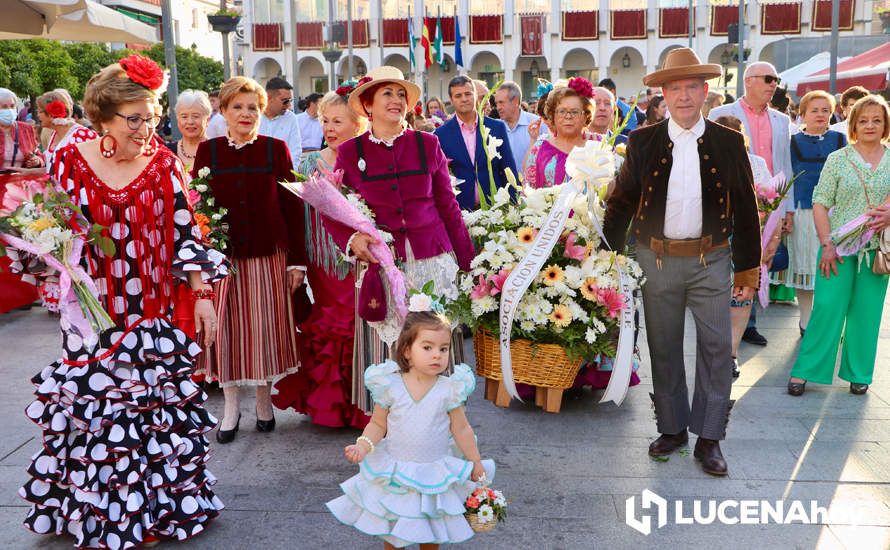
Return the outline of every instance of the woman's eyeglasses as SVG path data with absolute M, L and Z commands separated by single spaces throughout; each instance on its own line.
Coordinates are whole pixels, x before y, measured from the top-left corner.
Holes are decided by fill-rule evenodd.
M 576 109 L 557 109 L 555 114 L 559 117 L 569 119 L 573 118 L 580 117 L 583 111 Z
M 126 120 L 129 129 L 135 131 L 140 129 L 144 123 L 149 129 L 154 129 L 159 125 L 161 118 L 159 115 L 155 115 L 145 118 L 144 118 L 139 115 L 132 115 L 126 116 L 116 112 L 115 115 Z

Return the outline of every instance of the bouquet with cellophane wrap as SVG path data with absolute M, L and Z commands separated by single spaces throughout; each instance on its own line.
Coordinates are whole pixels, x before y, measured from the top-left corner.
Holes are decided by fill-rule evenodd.
M 7 247 L 45 266 L 40 272 L 41 277 L 58 278 L 59 296 L 59 307 L 64 327 L 79 334 L 87 345 L 94 345 L 98 340 L 98 334 L 114 326 L 113 321 L 99 301 L 98 289 L 81 264 L 83 249 L 88 244 L 96 244 L 107 256 L 115 253 L 113 241 L 108 237 L 106 228 L 88 221 L 79 207 L 47 176 L 32 178 L 25 177 L 8 183 L 0 211 L 0 255 L 6 255 Z M 23 265 L 28 262 L 21 257 Z

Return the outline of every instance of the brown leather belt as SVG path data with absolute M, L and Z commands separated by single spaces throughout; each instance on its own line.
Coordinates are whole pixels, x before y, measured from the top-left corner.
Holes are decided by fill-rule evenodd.
M 662 256 L 694 257 L 698 256 L 702 265 L 707 266 L 705 259 L 705 255 L 713 250 L 728 247 L 728 240 L 724 240 L 716 245 L 712 243 L 712 237 L 708 235 L 698 239 L 673 240 L 675 239 L 657 239 L 650 236 L 649 248 L 655 253 L 657 265 L 660 270 L 662 262 Z

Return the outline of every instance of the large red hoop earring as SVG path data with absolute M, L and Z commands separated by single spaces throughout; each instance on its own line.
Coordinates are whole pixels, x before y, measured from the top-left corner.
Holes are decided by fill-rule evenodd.
M 117 143 L 114 137 L 109 134 L 105 134 L 100 140 L 99 144 L 100 148 L 100 152 L 102 156 L 106 158 L 110 158 L 114 156 L 117 150 Z M 106 139 L 110 140 L 110 144 L 106 146 Z

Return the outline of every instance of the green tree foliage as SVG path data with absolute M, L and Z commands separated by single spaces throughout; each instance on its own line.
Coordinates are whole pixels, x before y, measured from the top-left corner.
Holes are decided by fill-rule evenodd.
M 82 98 L 86 84 L 93 75 L 103 68 L 115 62 L 130 53 L 129 50 L 123 50 L 111 51 L 105 44 L 87 43 L 73 43 L 66 45 L 66 49 L 71 57 L 77 61 L 71 72 L 77 80 L 77 86 L 69 90 L 73 97 Z
M 194 50 L 177 46 L 175 49 L 179 87 L 180 91 L 188 89 L 210 91 L 219 88 L 223 81 L 223 68 L 222 63 L 199 54 Z M 159 43 L 154 45 L 143 53 L 165 67 L 164 45 Z
M 34 39 L 30 40 L 0 40 L 0 87 L 9 88 L 21 97 L 34 97 L 54 88 L 65 88 L 76 98 L 81 98 L 88 80 L 102 68 L 133 52 L 129 50 L 110 50 L 105 44 L 85 43 L 62 43 L 50 40 Z M 222 63 L 203 56 L 193 50 L 177 47 L 176 54 L 180 90 L 193 89 L 209 91 L 220 86 L 223 79 Z M 159 43 L 142 53 L 164 66 L 164 45 Z

